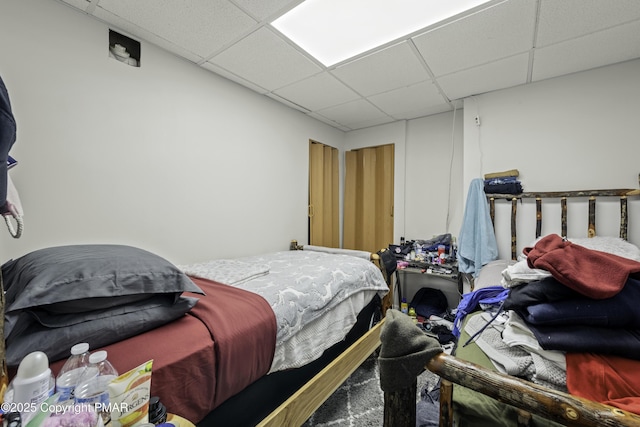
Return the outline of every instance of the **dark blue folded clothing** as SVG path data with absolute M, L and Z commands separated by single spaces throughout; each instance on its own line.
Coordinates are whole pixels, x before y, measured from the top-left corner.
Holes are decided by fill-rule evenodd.
M 543 302 L 526 306 L 516 310 L 528 324 L 541 325 L 583 325 L 609 327 L 640 329 L 640 312 L 637 308 L 640 304 L 640 281 L 630 277 L 621 291 L 613 297 L 604 299 L 592 299 L 579 295 L 574 298 L 549 302 Z M 531 285 L 531 283 L 523 286 L 524 287 Z M 559 287 L 564 287 L 558 283 Z
M 515 176 L 508 176 L 504 177 L 499 177 L 495 178 L 485 179 L 484 182 L 487 185 L 496 185 L 508 183 L 513 183 L 518 182 L 518 178 Z
M 537 281 L 533 281 L 522 285 L 511 288 L 504 305 L 504 310 L 515 310 L 538 304 L 565 300 L 587 298 L 583 295 L 559 282 L 555 277 L 547 277 Z
M 546 350 L 556 350 L 575 353 L 589 353 L 614 355 L 636 360 L 640 360 L 640 329 L 631 329 L 596 327 L 590 327 L 581 325 L 547 326 L 538 326 L 528 324 L 542 348 Z
M 523 192 L 522 186 L 520 182 L 510 182 L 512 183 L 507 183 L 491 185 L 484 183 L 484 192 L 487 194 L 519 194 Z

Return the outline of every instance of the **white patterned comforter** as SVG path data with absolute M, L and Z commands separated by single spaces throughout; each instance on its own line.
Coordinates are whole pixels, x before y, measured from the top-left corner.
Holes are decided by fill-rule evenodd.
M 340 255 L 311 251 L 283 251 L 265 255 L 239 258 L 231 261 L 194 264 L 180 267 L 186 274 L 232 285 L 261 295 L 271 306 L 275 314 L 277 325 L 276 352 L 271 371 L 301 366 L 320 356 L 325 349 L 343 339 L 347 331 L 355 324 L 358 312 L 377 294 L 381 297 L 388 293 L 388 288 L 379 269 L 370 261 L 347 255 Z

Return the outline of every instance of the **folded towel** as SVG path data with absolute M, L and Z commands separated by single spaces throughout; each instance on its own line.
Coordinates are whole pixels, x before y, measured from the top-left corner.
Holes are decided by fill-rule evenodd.
M 502 272 L 502 278 L 501 283 L 505 288 L 509 288 L 533 281 L 538 281 L 551 276 L 551 273 L 546 270 L 530 268 L 526 259 L 511 265 L 507 266 Z
M 459 234 L 458 243 L 458 251 L 457 255 L 459 271 L 463 273 L 472 273 L 476 278 L 482 266 L 498 258 L 498 252 L 497 243 L 483 186 L 483 180 L 477 178 L 471 181 L 464 212 L 462 228 Z
M 484 175 L 484 179 L 498 178 L 500 177 L 513 176 L 518 177 L 520 172 L 516 169 L 512 169 L 505 171 L 501 172 L 489 173 Z

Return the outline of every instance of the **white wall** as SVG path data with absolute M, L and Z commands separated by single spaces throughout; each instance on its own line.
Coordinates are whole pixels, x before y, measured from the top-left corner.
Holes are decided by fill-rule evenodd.
M 462 177 L 463 111 L 458 110 L 451 113 L 440 114 L 410 121 L 407 134 L 406 164 L 405 227 L 405 237 L 412 239 L 427 239 L 439 234 L 450 233 L 454 236 L 458 236 L 461 226 L 463 207 L 461 196 L 462 192 Z
M 581 190 L 607 188 L 638 188 L 638 175 L 640 171 L 640 60 L 628 62 L 544 81 L 529 85 L 480 95 L 464 101 L 464 189 L 465 195 L 471 180 L 489 172 L 518 169 L 525 191 Z M 620 204 L 616 201 L 597 205 L 597 233 L 604 235 L 616 235 Z M 569 237 L 586 237 L 587 220 L 586 201 L 573 209 L 569 207 Z M 640 199 L 629 200 L 629 240 L 640 246 Z M 559 211 L 543 210 L 543 234 L 559 231 Z M 530 217 L 530 223 L 518 229 L 520 246 L 531 242 L 534 235 L 535 217 Z M 501 256 L 509 256 L 509 231 L 504 229 L 498 237 Z M 503 204 L 504 209 L 495 214 L 508 222 L 510 211 L 509 204 Z M 519 211 L 532 213 L 533 203 L 519 207 Z M 473 119 L 480 116 L 480 127 L 476 126 Z
M 140 68 L 130 67 L 108 57 L 108 26 L 51 0 L 6 0 L 0 6 L 0 72 L 8 88 L 18 128 L 17 141 L 11 153 L 20 163 L 10 174 L 19 190 L 25 212 L 25 231 L 22 239 L 12 239 L 7 232 L 0 232 L 0 259 L 5 260 L 42 247 L 76 243 L 123 243 L 148 249 L 179 263 L 287 248 L 292 237 L 306 243 L 308 190 L 308 139 L 313 139 L 342 149 L 345 134 L 143 42 Z

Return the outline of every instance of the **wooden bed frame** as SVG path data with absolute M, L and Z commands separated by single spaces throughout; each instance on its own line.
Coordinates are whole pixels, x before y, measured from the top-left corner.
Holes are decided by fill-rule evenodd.
M 517 259 L 517 205 L 519 200 L 530 198 L 535 198 L 536 204 L 536 219 L 535 238 L 541 237 L 542 223 L 542 205 L 543 199 L 559 199 L 561 210 L 561 230 L 559 234 L 562 237 L 567 237 L 567 213 L 568 209 L 567 201 L 571 198 L 588 198 L 588 222 L 587 237 L 594 237 L 596 233 L 596 197 L 618 197 L 620 202 L 620 220 L 619 237 L 627 241 L 628 217 L 627 203 L 628 197 L 638 195 L 640 190 L 626 189 L 613 189 L 607 190 L 562 191 L 556 192 L 528 192 L 515 195 L 511 194 L 487 194 L 491 219 L 495 227 L 495 201 L 502 199 L 511 201 L 511 260 Z
M 640 416 L 614 407 L 602 404 L 543 387 L 522 379 L 492 371 L 483 367 L 447 354 L 441 353 L 430 360 L 425 367 L 441 377 L 440 400 L 440 427 L 451 426 L 453 421 L 453 383 L 476 391 L 519 409 L 518 426 L 528 426 L 533 414 L 569 426 L 599 427 L 604 426 L 640 426 Z M 518 195 L 494 194 L 487 194 L 491 217 L 495 224 L 495 200 L 511 200 L 511 255 L 514 260 L 517 256 L 517 238 L 516 231 L 517 201 L 526 198 L 536 198 L 536 238 L 541 236 L 542 214 L 542 199 L 560 199 L 561 207 L 561 235 L 567 237 L 567 198 L 589 198 L 588 225 L 587 236 L 592 237 L 596 235 L 596 198 L 609 197 L 618 197 L 620 201 L 620 237 L 626 240 L 628 223 L 627 198 L 640 195 L 640 189 L 615 189 L 613 190 L 599 190 L 523 193 Z M 415 426 L 415 400 L 411 398 L 416 392 L 416 383 L 412 388 L 394 393 L 385 393 L 385 426 L 402 427 Z M 413 418 L 394 417 L 393 414 L 413 414 Z
M 375 325 L 290 397 L 257 425 L 261 427 L 301 426 L 347 379 L 380 345 L 380 330 L 384 320 Z M 384 267 L 379 254 L 371 254 L 371 261 L 380 268 L 386 281 L 390 284 L 390 276 Z M 392 286 L 389 286 L 389 293 L 384 299 L 382 305 L 382 314 L 391 306 L 393 300 L 392 291 Z M 290 250 L 303 250 L 304 246 L 298 244 L 297 240 L 292 240 L 290 244 Z
M 383 319 L 321 371 L 281 405 L 264 419 L 258 426 L 266 427 L 301 426 L 338 388 L 380 345 L 380 330 L 384 321 Z
M 350 346 L 310 380 L 257 425 L 264 426 L 298 426 L 304 423 L 311 415 L 380 345 L 380 330 L 381 322 L 371 327 Z M 5 360 L 4 341 L 0 345 L 0 388 L 3 392 L 0 396 L 1 403 L 8 378 Z M 382 270 L 384 278 L 388 282 L 388 276 L 382 267 L 380 255 L 371 253 L 371 261 Z M 0 295 L 0 313 L 4 313 L 4 295 Z M 290 250 L 304 249 L 292 240 Z M 4 324 L 4 314 L 0 319 L 0 333 L 2 333 Z M 392 299 L 389 294 L 385 299 L 389 305 Z M 382 311 L 384 315 L 385 306 L 383 302 Z M 207 425 L 206 417 L 202 425 Z
M 425 367 L 442 378 L 440 400 L 440 426 L 451 426 L 453 421 L 452 383 L 467 387 L 505 403 L 521 409 L 519 425 L 527 426 L 532 414 L 570 426 L 640 426 L 640 416 L 609 406 L 543 387 L 524 380 L 492 371 L 467 361 L 442 353 L 429 361 Z M 383 319 L 260 423 L 260 427 L 297 426 L 305 422 L 322 404 L 380 345 L 380 329 L 384 323 Z M 628 223 L 627 198 L 640 195 L 640 190 L 628 189 L 598 190 L 525 193 L 516 195 L 498 194 L 487 194 L 492 219 L 495 223 L 495 200 L 511 200 L 511 256 L 516 259 L 517 237 L 516 229 L 517 201 L 526 198 L 536 198 L 536 237 L 540 237 L 542 226 L 542 199 L 561 199 L 561 236 L 567 236 L 567 198 L 589 198 L 589 207 L 587 236 L 592 237 L 596 235 L 596 198 L 617 196 L 620 200 L 620 237 L 626 240 Z M 414 427 L 416 421 L 415 410 L 416 382 L 409 389 L 391 393 L 385 392 L 384 425 L 390 427 Z M 371 260 L 382 268 L 380 258 L 374 255 Z M 302 249 L 293 240 L 291 249 Z

